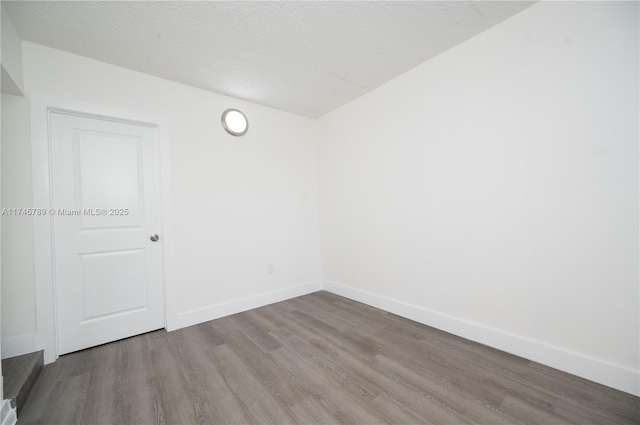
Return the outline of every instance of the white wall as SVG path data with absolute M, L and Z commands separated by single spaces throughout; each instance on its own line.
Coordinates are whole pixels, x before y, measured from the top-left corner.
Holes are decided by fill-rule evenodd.
M 2 321 L 1 325 L 2 343 L 2 356 L 9 357 L 37 350 L 35 335 L 36 324 L 33 244 L 33 221 L 24 217 L 2 216 L 2 241 L 1 245 L 2 263 L 1 275 L 2 283 L 1 289 L 2 295 L 1 301 Z M 28 104 L 28 99 L 2 93 L 2 126 L 1 130 L 2 144 L 2 165 L 1 192 L 3 208 L 20 207 L 32 207 L 30 139 Z
M 2 367 L 0 362 L 0 424 L 5 425 L 15 424 L 17 419 L 15 409 L 12 409 L 10 401 L 4 399 L 4 395 Z M 0 33 L 3 39 L 6 30 L 4 22 L 6 20 L 4 8 L 1 8 L 2 19 L 0 21 Z M 0 58 L 4 52 L 2 47 L 2 43 L 0 43 Z M 0 288 L 1 286 L 1 271 L 2 265 L 0 260 Z M 0 209 L 2 208 L 1 195 L 1 189 L 0 192 Z M 1 144 L 1 120 L 0 121 L 0 146 Z M 0 329 L 1 327 L 1 308 L 0 306 Z M 1 179 L 1 160 L 0 162 L 0 181 Z M 0 116 L 2 116 L 2 109 L 0 105 Z M 2 217 L 0 214 L 0 224 L 2 221 Z M 0 349 L 0 358 L 2 358 L 1 351 L 1 346 Z M 1 225 L 0 228 L 0 241 L 1 239 Z M 4 70 L 4 58 L 3 61 L 3 72 Z M 1 290 L 0 292 L 0 300 L 1 298 Z M 1 158 L 1 151 L 0 156 Z
M 15 95 L 22 95 L 23 87 L 22 62 L 21 40 L 18 34 L 14 24 L 2 5 L 0 12 L 0 17 L 2 22 L 1 29 L 1 79 L 2 93 L 7 93 Z
M 178 308 L 183 326 L 257 303 L 317 288 L 315 284 L 293 287 L 319 279 L 317 172 L 320 168 L 324 287 L 511 352 L 638 394 L 639 299 L 638 276 L 638 3 L 540 3 L 318 120 L 310 120 L 29 43 L 24 43 L 24 82 L 27 98 L 2 95 L 2 206 L 32 207 L 29 96 L 34 92 L 164 116 L 170 124 Z M 33 224 L 23 216 L 2 219 L 2 339 L 20 348 L 35 344 Z M 225 135 L 218 120 L 226 107 L 241 107 L 252 121 L 249 133 L 242 140 Z M 276 274 L 266 274 L 266 263 L 274 262 Z
M 30 96 L 37 93 L 130 110 L 161 117 L 170 125 L 174 246 L 179 324 L 185 325 L 260 302 L 319 288 L 320 281 L 317 204 L 317 148 L 314 136 L 315 121 L 264 107 L 117 67 L 35 44 L 23 43 L 25 98 L 2 95 L 2 205 L 7 208 L 33 206 L 32 196 L 29 106 Z M 32 342 L 36 330 L 33 239 L 32 221 L 26 217 L 2 217 L 2 338 L 15 346 L 26 347 Z M 250 131 L 242 138 L 231 137 L 221 128 L 220 115 L 228 107 L 242 108 L 250 120 Z M 267 275 L 267 263 L 274 263 L 275 273 Z M 245 299 L 257 294 L 271 294 L 261 298 Z
M 320 138 L 322 253 L 326 288 L 547 364 L 638 394 L 639 343 L 638 160 L 639 119 L 638 92 L 638 3 L 542 2 L 412 70 L 364 96 L 319 119 Z

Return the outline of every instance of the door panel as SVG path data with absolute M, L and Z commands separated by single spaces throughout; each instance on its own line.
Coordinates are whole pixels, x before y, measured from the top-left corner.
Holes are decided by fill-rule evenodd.
M 56 213 L 53 219 L 55 262 L 55 278 L 59 353 L 63 354 L 164 327 L 164 308 L 162 264 L 162 238 L 157 242 L 150 241 L 150 234 L 161 234 L 158 147 L 158 132 L 156 128 L 97 117 L 81 116 L 57 112 L 51 114 L 50 136 L 52 165 L 52 206 Z
M 82 279 L 84 298 L 84 318 L 82 323 L 98 318 L 102 319 L 119 314 L 147 308 L 145 269 L 145 258 L 143 249 L 88 254 L 81 254 L 82 266 Z
M 118 205 L 128 205 L 127 214 L 103 216 L 89 215 L 82 215 L 82 227 L 86 229 L 106 227 L 140 226 L 143 188 L 141 187 L 142 179 L 138 172 L 142 169 L 141 158 L 141 140 L 137 138 L 130 138 L 101 133 L 90 132 L 77 130 L 74 135 L 75 155 L 75 169 L 80 171 L 78 181 L 80 187 L 78 191 L 79 199 L 78 204 L 81 209 L 103 209 Z M 102 176 L 110 176 L 107 186 Z

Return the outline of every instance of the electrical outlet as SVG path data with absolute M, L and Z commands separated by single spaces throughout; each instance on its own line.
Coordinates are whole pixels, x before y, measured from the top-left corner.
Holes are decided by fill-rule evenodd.
M 274 263 L 268 263 L 267 266 L 267 273 L 271 274 L 275 273 Z

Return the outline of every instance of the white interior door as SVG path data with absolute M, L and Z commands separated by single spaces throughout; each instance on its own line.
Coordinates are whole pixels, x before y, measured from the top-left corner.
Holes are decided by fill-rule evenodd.
M 164 303 L 159 162 L 159 141 L 157 128 L 99 117 L 53 112 L 50 123 L 51 183 L 53 226 L 58 352 L 63 354 L 150 331 L 164 327 Z M 158 234 L 160 239 L 153 242 L 151 236 Z

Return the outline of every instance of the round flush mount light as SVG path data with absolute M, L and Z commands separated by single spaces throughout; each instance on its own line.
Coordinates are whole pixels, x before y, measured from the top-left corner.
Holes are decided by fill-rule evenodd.
M 248 130 L 248 121 L 244 113 L 239 110 L 235 109 L 228 109 L 223 112 L 222 117 L 222 124 L 225 130 L 230 134 L 234 136 L 243 136 Z

